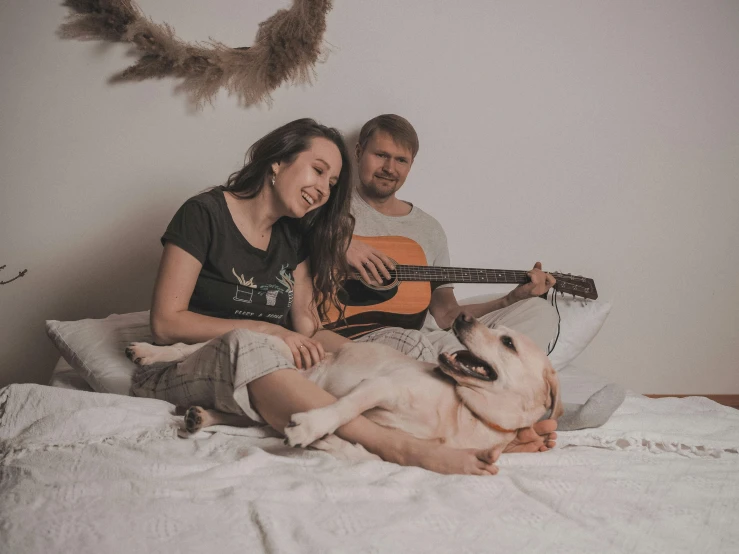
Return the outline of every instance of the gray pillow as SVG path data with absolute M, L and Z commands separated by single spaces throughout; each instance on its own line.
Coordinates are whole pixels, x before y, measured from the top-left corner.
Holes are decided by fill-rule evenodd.
M 125 347 L 133 341 L 153 342 L 149 324 L 149 310 L 127 314 L 114 314 L 102 319 L 87 319 L 76 321 L 62 321 L 50 320 L 46 321 L 47 333 L 64 358 L 86 381 L 94 391 L 99 392 L 128 395 L 133 374 L 137 366 L 125 356 Z

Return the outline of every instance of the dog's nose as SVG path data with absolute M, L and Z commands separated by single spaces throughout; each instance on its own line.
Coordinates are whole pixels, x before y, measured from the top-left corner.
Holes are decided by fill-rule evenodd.
M 455 321 L 455 323 L 459 324 L 464 323 L 471 323 L 475 320 L 474 319 L 470 314 L 466 313 L 463 310 L 457 317 Z

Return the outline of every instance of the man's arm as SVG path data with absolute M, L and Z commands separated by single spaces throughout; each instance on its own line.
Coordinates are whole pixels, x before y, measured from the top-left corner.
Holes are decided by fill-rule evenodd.
M 503 297 L 483 303 L 460 306 L 457 301 L 452 288 L 446 287 L 437 289 L 433 292 L 429 309 L 440 328 L 445 329 L 450 328 L 454 320 L 462 311 L 478 318 L 488 313 L 507 307 L 518 301 L 542 295 L 549 291 L 557 281 L 549 274 L 541 270 L 541 262 L 536 262 L 533 269 L 528 272 L 529 281 L 516 287 Z

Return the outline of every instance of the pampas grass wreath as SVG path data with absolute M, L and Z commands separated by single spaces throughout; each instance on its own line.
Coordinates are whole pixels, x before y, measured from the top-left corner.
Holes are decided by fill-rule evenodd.
M 314 66 L 321 55 L 322 38 L 326 27 L 326 16 L 332 6 L 331 0 L 294 0 L 291 9 L 282 9 L 260 24 L 254 44 L 250 47 L 232 48 L 215 41 L 187 43 L 176 37 L 174 29 L 167 24 L 156 24 L 143 14 L 133 0 L 65 0 L 62 4 L 72 12 L 57 32 L 62 39 L 97 40 L 130 43 L 139 58 L 137 62 L 110 78 L 111 84 L 157 78 L 171 77 L 183 79 L 174 91 L 187 93 L 189 101 L 199 110 L 206 102 L 211 104 L 221 87 L 238 97 L 239 104 L 246 107 L 263 102 L 271 104 L 270 92 L 285 82 L 310 84 L 315 76 Z

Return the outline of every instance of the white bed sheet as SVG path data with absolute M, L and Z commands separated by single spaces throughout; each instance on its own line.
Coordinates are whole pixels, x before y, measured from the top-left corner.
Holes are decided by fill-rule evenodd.
M 559 447 L 549 453 L 503 455 L 498 476 L 490 477 L 444 476 L 382 462 L 346 463 L 323 453 L 292 449 L 265 429 L 214 428 L 189 440 L 177 438 L 179 420 L 166 402 L 32 385 L 11 385 L 0 392 L 0 551 L 32 553 L 65 552 L 219 552 L 531 552 L 738 552 L 739 544 L 739 412 L 700 398 L 652 400 L 632 394 L 606 425 L 597 430 L 560 433 Z M 563 370 L 561 374 L 565 397 L 587 396 L 605 382 L 595 376 Z

